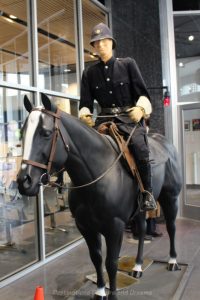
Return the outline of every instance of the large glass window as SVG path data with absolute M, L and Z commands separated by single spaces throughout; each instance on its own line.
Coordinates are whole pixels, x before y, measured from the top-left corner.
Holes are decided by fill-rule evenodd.
M 39 74 L 40 72 L 39 88 L 44 88 L 49 90 L 77 95 L 76 61 L 76 48 L 75 41 L 73 0 L 64 1 L 64 0 L 53 1 L 43 0 L 37 0 L 38 29 L 39 59 Z
M 27 13 L 27 9 L 26 0 L 16 1 L 8 0 L 6 1 L 0 1 L 0 62 L 0 80 L 8 81 L 12 83 L 17 83 L 25 85 L 30 85 L 30 75 L 31 71 L 29 58 L 30 54 L 28 42 L 28 30 Z
M 107 14 L 97 7 L 92 3 L 90 1 L 84 0 L 83 1 L 83 28 L 84 48 L 84 60 L 86 65 L 90 64 L 94 61 L 98 59 L 97 55 L 94 50 L 94 49 L 90 44 L 91 33 L 93 28 L 93 27 L 99 23 L 107 23 Z
M 176 11 L 182 11 L 199 10 L 200 8 L 200 0 L 189 0 L 191 1 L 185 0 L 173 0 L 173 10 Z
M 174 17 L 175 37 L 177 69 L 178 89 L 178 101 L 185 102 L 200 102 L 200 57 L 199 53 L 200 45 L 200 14 L 198 15 L 188 15 L 176 16 Z
M 0 274 L 0 278 L 5 277 L 14 272 L 38 260 L 38 247 L 36 229 L 35 198 L 23 197 L 19 194 L 17 187 L 16 178 L 21 162 L 22 148 L 20 136 L 20 131 L 26 116 L 25 110 L 22 106 L 23 101 L 23 97 L 25 93 L 31 98 L 31 94 L 24 91 L 12 89 L 0 88 L 0 165 L 0 259 L 1 263 Z

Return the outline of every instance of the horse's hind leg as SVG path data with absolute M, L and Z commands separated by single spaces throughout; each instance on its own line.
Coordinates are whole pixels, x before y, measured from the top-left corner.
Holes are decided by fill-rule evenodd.
M 105 282 L 103 277 L 102 260 L 102 254 L 101 247 L 102 249 L 101 239 L 101 235 L 98 233 L 91 230 L 84 230 L 77 225 L 87 244 L 89 250 L 90 256 L 91 259 L 95 268 L 97 276 L 97 292 L 96 290 L 94 299 L 102 299 L 100 300 L 107 299 L 107 297 L 105 291 Z
M 107 223 L 106 229 L 104 232 L 104 234 L 106 242 L 107 249 L 106 262 L 105 262 L 108 275 L 109 279 L 110 289 L 110 291 L 108 299 L 113 300 L 117 299 L 116 292 L 116 279 L 118 264 L 118 260 L 122 242 L 123 237 L 124 225 L 125 227 L 124 222 L 117 218 L 116 217 L 113 221 L 108 224 Z
M 176 224 L 175 224 L 178 208 L 178 201 L 177 197 L 170 197 L 166 198 L 166 194 L 164 198 L 161 197 L 161 200 L 162 199 L 160 203 L 163 210 L 164 215 L 166 223 L 166 226 L 170 241 L 170 258 L 168 262 L 168 270 L 172 271 L 179 270 L 179 268 L 176 259 L 177 255 L 175 247 L 175 240 L 176 228 Z

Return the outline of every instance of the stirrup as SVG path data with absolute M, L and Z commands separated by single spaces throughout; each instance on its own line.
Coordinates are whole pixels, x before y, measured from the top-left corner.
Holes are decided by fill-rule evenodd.
M 143 198 L 140 204 L 140 210 L 143 211 L 149 211 L 157 209 L 157 205 L 155 200 L 153 194 L 146 190 L 142 193 Z

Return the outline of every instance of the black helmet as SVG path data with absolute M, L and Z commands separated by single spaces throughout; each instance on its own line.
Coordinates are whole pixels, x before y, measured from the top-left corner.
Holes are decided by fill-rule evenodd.
M 112 35 L 111 31 L 107 25 L 103 23 L 100 23 L 94 27 L 92 31 L 90 43 L 93 47 L 93 43 L 96 41 L 108 38 L 108 39 L 112 39 L 113 43 L 113 50 L 116 46 L 116 41 L 112 36 Z

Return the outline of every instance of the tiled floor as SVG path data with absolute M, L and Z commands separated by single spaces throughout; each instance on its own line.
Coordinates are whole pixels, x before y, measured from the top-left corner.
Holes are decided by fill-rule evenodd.
M 88 284 L 84 276 L 94 272 L 94 270 L 89 258 L 87 248 L 84 242 L 83 243 L 55 260 L 40 268 L 23 278 L 18 280 L 10 285 L 0 289 L 0 300 L 9 300 L 13 299 L 18 300 L 33 300 L 34 296 L 35 288 L 39 285 L 43 286 L 45 291 L 45 300 L 53 300 L 72 299 L 73 293 Z M 155 299 L 192 300 L 200 299 L 199 294 L 199 286 L 200 282 L 199 278 L 200 270 L 200 222 L 188 220 L 178 219 L 177 224 L 176 247 L 180 264 L 190 264 L 188 270 L 192 270 L 190 274 L 187 270 L 184 274 L 184 280 L 180 280 L 180 286 L 177 280 L 177 288 L 181 288 L 174 299 L 172 297 L 176 290 L 170 290 L 169 282 L 163 282 L 155 272 L 152 280 L 150 266 L 148 275 L 144 275 L 144 282 L 142 284 L 150 278 L 149 283 L 149 294 L 142 294 L 128 295 L 121 299 L 138 299 L 142 300 L 147 299 L 151 300 Z M 168 261 L 169 240 L 164 225 L 159 225 L 159 229 L 164 233 L 162 237 L 154 239 L 151 243 L 145 245 L 144 256 L 153 258 L 162 261 Z M 135 255 L 137 250 L 137 245 L 134 241 L 129 239 L 125 232 L 123 247 L 122 245 L 121 255 Z M 169 279 L 174 276 L 173 273 L 167 271 L 164 269 Z M 166 289 L 171 296 L 166 298 Z M 84 296 L 82 299 L 86 299 Z

